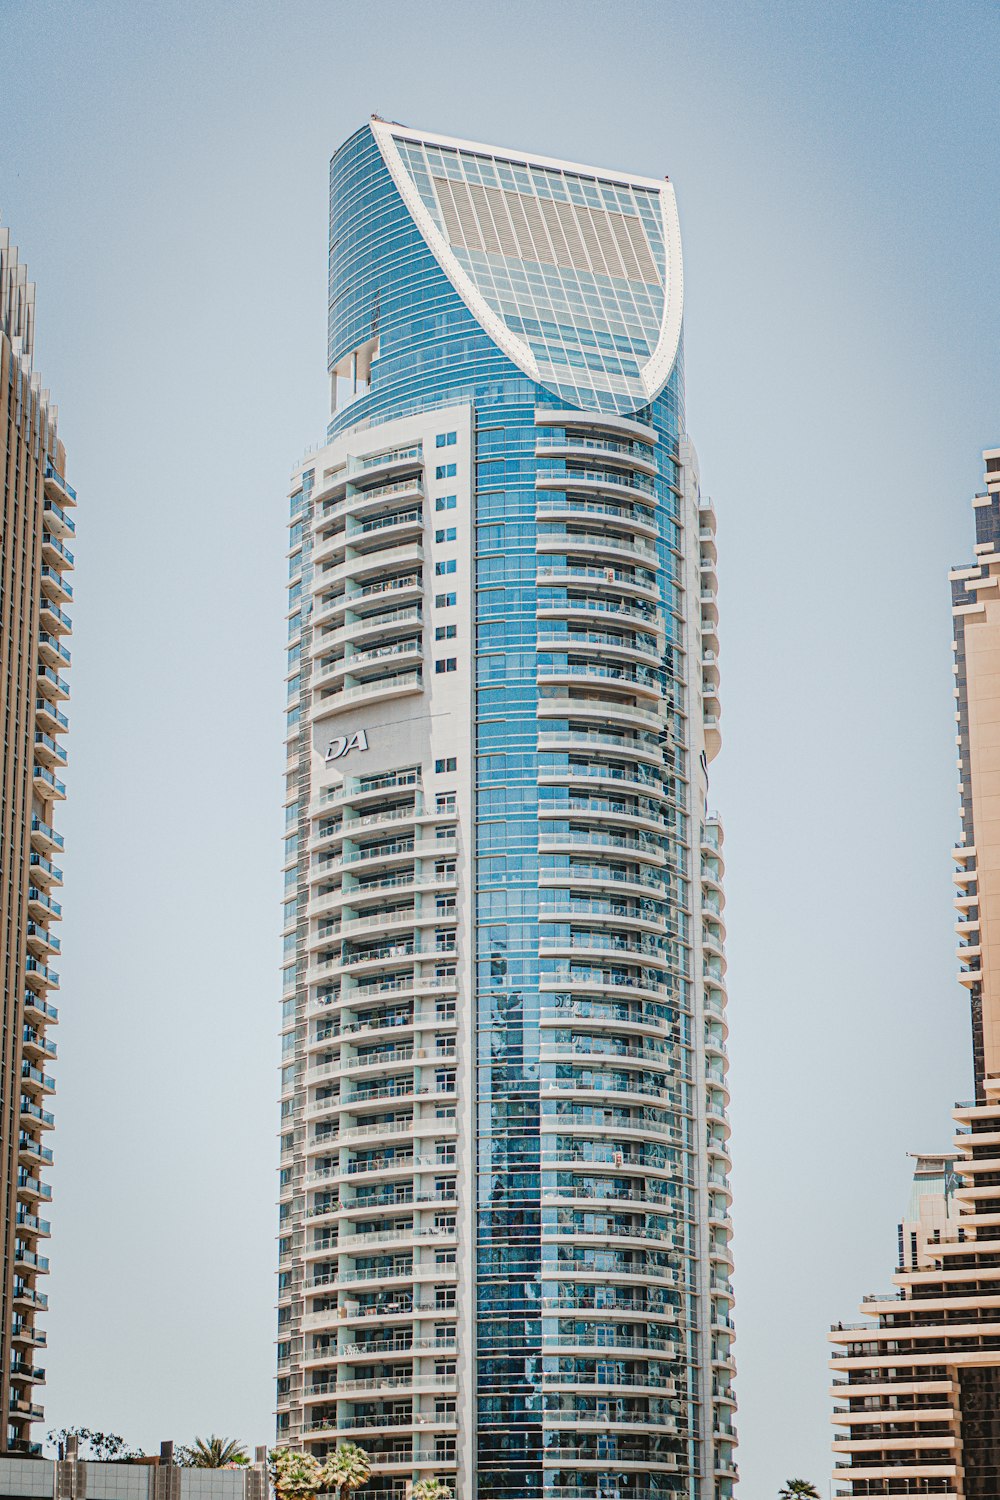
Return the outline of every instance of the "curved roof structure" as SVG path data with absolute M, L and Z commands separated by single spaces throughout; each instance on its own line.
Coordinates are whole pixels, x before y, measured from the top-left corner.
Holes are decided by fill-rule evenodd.
M 527 376 L 575 407 L 630 412 L 652 400 L 668 381 L 679 349 L 684 284 L 676 199 L 670 182 L 605 171 L 420 132 L 373 118 L 371 128 L 386 165 L 413 220 L 447 277 L 487 333 Z

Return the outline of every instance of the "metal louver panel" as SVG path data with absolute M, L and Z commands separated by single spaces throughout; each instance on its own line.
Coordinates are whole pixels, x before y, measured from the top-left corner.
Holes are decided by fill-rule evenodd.
M 439 202 L 449 243 L 455 246 L 463 246 L 464 242 L 457 212 L 452 195 L 450 181 L 446 179 L 436 179 L 435 183 Z
M 591 208 L 437 177 L 433 178 L 449 242 L 454 246 L 629 280 L 657 283 L 661 281 L 640 218 Z
M 483 247 L 489 253 L 502 253 L 501 245 L 494 223 L 487 191 L 482 186 L 470 185 L 468 190 L 471 197 L 472 208 L 476 215 Z

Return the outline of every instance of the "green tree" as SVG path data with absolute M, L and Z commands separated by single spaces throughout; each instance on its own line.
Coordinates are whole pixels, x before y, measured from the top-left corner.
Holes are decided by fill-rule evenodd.
M 779 1493 L 779 1500 L 820 1500 L 819 1490 L 809 1481 L 802 1479 L 788 1479 Z
M 413 1486 L 412 1493 L 412 1500 L 452 1500 L 452 1490 L 434 1476 L 417 1481 Z
M 350 1500 L 351 1493 L 365 1484 L 371 1473 L 371 1463 L 367 1452 L 357 1444 L 347 1441 L 338 1444 L 333 1454 L 328 1457 L 322 1468 L 321 1487 L 325 1490 L 333 1490 L 340 1500 Z
M 79 1458 L 101 1461 L 125 1461 L 144 1457 L 142 1449 L 132 1449 L 123 1438 L 116 1434 L 99 1432 L 82 1426 L 52 1430 L 47 1433 L 47 1438 L 60 1454 L 65 1452 L 67 1440 L 73 1437 L 77 1438 Z
M 206 1439 L 196 1437 L 193 1444 L 179 1447 L 177 1451 L 177 1461 L 181 1466 L 204 1469 L 220 1469 L 235 1466 L 243 1466 L 249 1464 L 249 1458 L 243 1444 L 239 1441 L 211 1435 Z

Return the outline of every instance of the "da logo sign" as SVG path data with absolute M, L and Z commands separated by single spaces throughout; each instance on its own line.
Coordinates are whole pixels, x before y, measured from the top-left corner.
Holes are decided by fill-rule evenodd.
M 333 739 L 328 746 L 325 755 L 325 762 L 328 763 L 340 759 L 353 750 L 365 751 L 369 748 L 366 731 L 362 729 L 350 736 L 340 737 Z

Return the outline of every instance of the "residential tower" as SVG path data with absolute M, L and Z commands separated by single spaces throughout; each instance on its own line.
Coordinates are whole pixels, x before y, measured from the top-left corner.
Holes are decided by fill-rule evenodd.
M 865 1323 L 836 1326 L 832 1332 L 838 1493 L 853 1496 L 936 1495 L 965 1500 L 995 1500 L 1000 1493 L 1000 813 L 1000 448 L 985 452 L 985 490 L 973 499 L 976 537 L 972 562 L 951 571 L 956 740 L 959 755 L 961 836 L 954 851 L 959 980 L 970 1000 L 974 1097 L 956 1105 L 954 1154 L 918 1158 L 913 1203 L 900 1231 L 893 1291 L 864 1299 Z
M 45 1373 L 37 1361 L 47 1339 L 37 1320 L 48 1304 L 44 1286 L 49 1225 L 45 1216 L 52 1189 L 44 1178 L 53 1155 L 46 1142 L 53 1124 L 51 1063 L 57 1052 L 50 1034 L 59 1016 L 53 998 L 59 987 L 58 971 L 62 835 L 56 830 L 64 788 L 68 647 L 75 493 L 65 479 L 66 457 L 57 433 L 57 411 L 33 366 L 35 291 L 5 229 L 0 229 L 0 438 L 2 442 L 3 509 L 0 549 L 0 702 L 4 731 L 0 754 L 0 957 L 3 967 L 3 1022 L 0 1042 L 0 1228 L 4 1244 L 0 1286 L 0 1396 L 5 1414 L 5 1452 L 39 1452 L 30 1428 L 45 1415 L 36 1395 Z
M 731 1494 L 735 1473 L 722 825 L 707 808 L 708 766 L 720 747 L 715 520 L 684 425 L 681 341 L 682 264 L 671 183 L 418 132 L 374 118 L 331 161 L 329 350 L 332 414 L 326 442 L 294 471 L 290 509 L 281 1204 L 278 1333 L 278 1440 L 323 1454 L 346 1438 L 369 1450 L 377 1492 L 402 1496 L 412 1480 L 436 1475 L 460 1496 L 714 1500 Z

